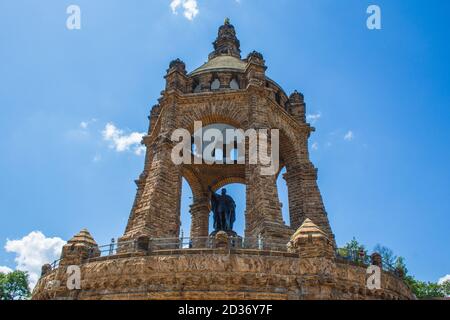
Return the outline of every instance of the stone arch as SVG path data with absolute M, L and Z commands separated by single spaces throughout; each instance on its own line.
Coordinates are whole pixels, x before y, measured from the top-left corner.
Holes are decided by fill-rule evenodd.
M 307 217 L 312 221 L 331 237 L 334 243 L 334 236 L 331 230 L 326 212 L 317 182 L 317 170 L 312 164 L 309 159 L 309 152 L 307 142 L 312 129 L 306 124 L 302 126 L 292 122 L 290 116 L 286 114 L 283 109 L 273 115 L 270 119 L 271 126 L 280 128 L 280 155 L 282 164 L 286 166 L 287 171 L 284 177 L 286 181 L 288 189 L 290 225 L 294 230 L 298 229 Z
M 203 189 L 201 182 L 198 176 L 189 167 L 183 166 L 181 170 L 181 175 L 188 183 L 191 188 L 193 196 L 193 200 L 194 202 L 197 200 L 204 198 L 204 194 L 206 190 Z
M 216 101 L 218 102 L 200 103 L 193 105 L 189 104 L 180 107 L 180 112 L 178 116 L 178 127 L 187 129 L 192 135 L 194 132 L 194 122 L 201 121 L 204 127 L 216 123 L 221 123 L 230 125 L 236 128 L 240 128 L 247 131 L 248 125 L 248 116 L 247 107 L 240 103 L 234 101 L 230 102 L 224 101 Z
M 212 165 L 202 164 L 198 165 L 193 164 L 189 165 L 183 165 L 182 175 L 188 180 L 193 191 L 194 202 L 191 208 L 191 237 L 195 245 L 195 238 L 201 238 L 209 236 L 210 231 L 209 228 L 210 205 L 208 191 L 208 186 L 211 186 L 214 191 L 228 184 L 235 183 L 245 184 L 245 173 L 243 165 L 228 165 L 224 164 L 222 165 L 216 164 Z M 236 120 L 219 115 L 209 116 L 198 120 L 202 121 L 203 129 L 215 124 L 220 125 L 227 125 L 234 128 L 239 125 Z M 193 134 L 194 127 L 189 131 Z
M 265 76 L 265 65 L 263 56 L 256 52 L 251 53 L 247 59 L 239 59 L 238 41 L 230 57 L 225 57 L 212 61 L 223 48 L 221 44 L 210 57 L 209 62 L 188 75 L 186 65 L 180 60 L 172 61 L 166 75 L 166 85 L 159 101 L 159 106 L 154 110 L 148 136 L 143 137 L 147 150 L 144 173 L 138 183 L 138 192 L 123 239 L 128 240 L 144 235 L 155 237 L 175 237 L 179 232 L 178 200 L 182 177 L 187 180 L 193 191 L 194 204 L 191 209 L 192 215 L 203 219 L 208 215 L 207 186 L 212 184 L 217 188 L 231 182 L 246 182 L 246 221 L 250 221 L 245 231 L 247 236 L 259 235 L 280 240 L 288 240 L 293 232 L 283 224 L 280 206 L 277 195 L 276 176 L 264 176 L 264 164 L 234 164 L 228 168 L 224 168 L 219 165 L 207 168 L 197 164 L 181 168 L 171 161 L 172 142 L 171 133 L 178 129 L 184 128 L 193 134 L 195 121 L 201 121 L 203 126 L 219 123 L 227 124 L 245 131 L 251 128 L 281 129 L 280 151 L 281 161 L 279 170 L 286 165 L 290 202 L 290 211 L 294 210 L 294 227 L 298 227 L 306 216 L 324 231 L 331 232 L 316 181 L 318 173 L 309 160 L 307 142 L 312 129 L 305 121 L 305 108 L 303 95 L 295 92 L 288 98 L 280 86 Z M 203 222 L 198 224 L 197 235 L 207 235 L 208 229 L 203 228 Z M 211 91 L 211 82 L 218 78 L 220 83 L 220 89 Z M 233 90 L 228 90 L 233 79 L 240 85 Z
M 226 178 L 221 180 L 212 186 L 212 190 L 215 191 L 226 186 L 230 184 L 241 184 L 246 185 L 246 181 L 245 178 L 241 177 L 229 177 L 231 178 Z

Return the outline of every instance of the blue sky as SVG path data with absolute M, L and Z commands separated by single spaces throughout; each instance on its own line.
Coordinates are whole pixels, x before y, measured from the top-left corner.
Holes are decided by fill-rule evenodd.
M 448 15 L 450 8 L 448 1 L 383 1 L 279 0 L 275 1 L 239 0 L 196 0 L 197 11 L 179 6 L 172 11 L 169 0 L 148 1 L 92 0 L 48 0 L 44 1 L 6 0 L 0 2 L 0 173 L 0 266 L 14 268 L 19 264 L 34 270 L 41 261 L 38 256 L 31 262 L 24 244 L 32 243 L 44 251 L 58 243 L 56 237 L 66 240 L 86 226 L 100 244 L 123 233 L 135 193 L 134 179 L 142 172 L 144 158 L 135 144 L 137 135 L 148 130 L 148 113 L 164 86 L 163 77 L 170 61 L 180 56 L 191 71 L 206 61 L 219 26 L 227 16 L 235 25 L 244 55 L 253 50 L 262 52 L 269 68 L 267 73 L 289 93 L 296 89 L 304 93 L 310 118 L 317 130 L 311 137 L 311 157 L 319 172 L 319 184 L 338 244 L 343 245 L 354 236 L 371 249 L 380 242 L 406 258 L 410 271 L 420 279 L 434 281 L 450 273 L 449 127 L 450 113 L 450 53 Z M 382 30 L 370 31 L 366 26 L 368 4 L 378 4 L 382 11 Z M 66 27 L 66 9 L 72 3 L 81 7 L 81 30 L 70 31 Z M 228 191 L 238 202 L 238 230 L 242 231 L 244 186 L 230 186 Z M 185 184 L 182 205 L 184 228 L 188 228 L 189 189 Z M 280 184 L 280 198 L 287 208 L 285 186 Z M 33 231 L 40 231 L 48 238 L 31 237 L 23 239 Z M 110 130 L 105 140 L 107 124 Z M 12 244 L 9 240 L 23 240 Z

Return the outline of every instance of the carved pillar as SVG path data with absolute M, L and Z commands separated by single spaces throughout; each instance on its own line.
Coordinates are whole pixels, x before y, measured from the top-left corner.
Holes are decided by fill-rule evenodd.
M 148 236 L 151 238 L 178 238 L 180 227 L 180 218 L 178 212 L 181 190 L 181 177 L 178 168 L 171 162 L 171 152 L 172 148 L 170 143 L 160 141 L 152 161 L 151 169 L 146 179 L 142 194 L 136 205 L 128 223 L 124 239 L 136 238 L 140 236 Z
M 260 80 L 264 74 L 265 68 L 261 56 L 257 54 L 250 55 L 253 62 L 252 67 L 248 69 L 247 75 L 251 85 L 248 87 L 249 95 L 249 128 L 255 129 L 258 135 L 260 129 L 267 129 L 268 139 L 262 139 L 260 135 L 256 142 L 249 139 L 249 143 L 246 147 L 246 161 L 245 176 L 247 188 L 246 195 L 247 202 L 246 213 L 246 236 L 254 238 L 260 235 L 267 239 L 274 238 L 278 240 L 288 241 L 292 233 L 288 227 L 283 223 L 281 207 L 279 200 L 276 182 L 278 169 L 274 169 L 273 175 L 268 172 L 262 172 L 262 168 L 267 167 L 262 164 L 259 151 L 272 153 L 269 121 L 270 109 L 264 82 Z M 249 161 L 258 153 L 258 164 L 253 164 Z
M 260 234 L 266 239 L 273 238 L 281 238 L 285 240 L 289 239 L 291 233 L 284 223 L 282 217 L 281 205 L 279 201 L 276 180 L 276 175 L 270 176 L 261 175 L 260 169 L 260 165 L 247 165 L 246 170 L 246 183 L 247 187 L 246 196 L 247 201 L 246 214 L 246 237 L 255 238 Z
M 192 244 L 193 248 L 205 246 L 206 239 L 209 235 L 209 220 L 210 210 L 207 198 L 202 198 L 195 201 L 190 210 L 191 216 L 191 230 L 190 235 L 192 240 Z
M 284 180 L 285 179 L 288 190 L 289 209 L 290 221 L 290 226 L 295 230 L 297 230 L 305 219 L 305 216 L 303 212 L 303 197 L 301 191 L 301 174 L 299 170 L 293 170 L 292 168 L 288 168 L 287 172 L 283 176 Z
M 306 121 L 306 116 L 305 111 L 306 107 L 303 94 L 300 93 L 296 91 L 289 97 L 289 101 L 287 110 L 297 121 L 301 123 L 305 123 Z
M 179 211 L 181 191 L 181 180 L 180 167 L 175 165 L 171 160 L 172 144 L 170 137 L 171 133 L 176 125 L 176 105 L 175 101 L 167 101 L 165 106 L 166 111 L 161 119 L 161 130 L 158 136 L 155 138 L 148 136 L 143 139 L 152 156 L 147 158 L 146 168 L 149 168 L 144 179 L 139 187 L 138 196 L 132 212 L 124 235 L 121 240 L 125 240 L 136 239 L 141 236 L 147 236 L 151 238 L 179 238 L 180 218 Z
M 221 73 L 218 75 L 220 82 L 220 88 L 222 89 L 226 89 L 230 87 L 230 83 L 232 78 L 232 74 L 230 73 Z
M 278 196 L 277 179 L 277 169 L 273 163 L 273 173 L 264 171 L 263 168 L 268 168 L 261 163 L 260 150 L 271 150 L 271 138 L 269 134 L 268 140 L 263 139 L 259 135 L 257 148 L 251 144 L 255 142 L 249 141 L 250 145 L 246 148 L 247 158 L 247 162 L 245 170 L 245 176 L 247 187 L 247 207 L 246 212 L 247 214 L 246 237 L 257 237 L 261 234 L 265 239 L 274 238 L 288 240 L 290 236 L 289 228 L 284 224 L 281 209 L 280 201 Z M 251 160 L 258 150 L 258 164 L 252 164 Z
M 314 222 L 317 226 L 327 234 L 332 241 L 334 241 L 334 236 L 330 227 L 327 215 L 317 183 L 317 171 L 310 161 L 297 167 L 289 168 L 285 176 L 288 188 L 289 204 L 291 224 L 291 228 L 298 229 L 307 217 Z
M 206 91 L 210 91 L 211 89 L 211 87 L 212 75 L 208 73 L 209 74 L 204 74 L 200 76 L 200 80 L 201 90 L 205 92 Z
M 166 91 L 176 90 L 182 92 L 187 92 L 187 84 L 188 80 L 187 75 L 185 63 L 179 59 L 176 59 L 171 62 L 168 69 L 165 77 L 166 81 Z

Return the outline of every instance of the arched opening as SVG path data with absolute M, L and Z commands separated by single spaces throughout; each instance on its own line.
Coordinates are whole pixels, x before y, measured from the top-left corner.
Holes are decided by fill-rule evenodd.
M 236 204 L 236 221 L 233 228 L 236 233 L 241 236 L 244 236 L 245 231 L 245 227 L 246 221 L 245 222 L 246 200 L 246 185 L 242 183 L 230 183 L 218 188 L 215 192 L 220 194 L 222 189 L 227 189 L 227 194 L 233 198 Z M 214 231 L 214 226 L 213 228 L 214 221 L 212 213 L 209 218 L 209 228 L 210 232 Z
M 219 90 L 221 85 L 220 81 L 217 77 L 211 84 L 211 90 L 214 91 Z
M 240 235 L 251 238 L 260 234 L 272 236 L 271 225 L 260 224 L 259 222 L 265 219 L 277 226 L 277 237 L 283 237 L 289 233 L 289 226 L 296 226 L 295 220 L 291 216 L 288 192 L 288 184 L 283 177 L 288 169 L 284 168 L 297 168 L 297 158 L 300 153 L 292 142 L 295 137 L 280 128 L 280 156 L 282 172 L 278 172 L 275 177 L 257 181 L 249 180 L 249 186 L 246 185 L 247 174 L 252 174 L 244 164 L 237 163 L 229 166 L 224 163 L 217 163 L 217 160 L 223 160 L 223 148 L 225 143 L 216 146 L 217 150 L 210 159 L 216 161 L 211 164 L 204 161 L 185 166 L 186 170 L 192 174 L 183 174 L 192 188 L 194 202 L 191 218 L 191 240 L 207 237 L 214 231 L 213 224 L 213 217 L 210 211 L 208 195 L 208 185 L 220 195 L 221 189 L 225 186 L 229 195 L 235 199 L 236 205 L 236 221 L 233 230 Z M 225 138 L 227 129 L 242 128 L 245 132 L 247 123 L 239 121 L 239 117 L 228 117 L 217 112 L 214 114 L 206 115 L 196 121 L 201 121 L 203 126 L 201 130 L 193 126 L 188 128 L 194 137 L 193 142 L 194 146 L 200 135 L 204 138 L 204 133 L 210 129 L 217 129 Z M 210 145 L 213 141 L 203 139 L 203 144 L 192 148 L 195 156 L 203 155 L 206 146 Z M 255 194 L 267 196 L 268 206 L 267 213 L 261 214 L 266 207 L 257 207 L 259 198 Z M 226 153 L 231 154 L 231 160 L 238 159 L 237 149 L 234 144 L 230 148 L 226 148 Z M 278 124 L 280 118 L 274 117 L 270 127 L 276 129 L 284 126 Z M 188 220 L 186 217 L 182 227 L 185 238 L 188 233 Z M 258 186 L 259 190 L 249 191 L 252 187 Z M 186 213 L 188 205 L 184 205 Z
M 290 227 L 291 226 L 290 217 L 289 204 L 288 187 L 285 179 L 284 176 L 287 172 L 286 167 L 283 167 L 278 175 L 277 182 L 278 195 L 282 210 L 282 214 L 283 220 L 286 225 Z
M 198 93 L 202 91 L 202 87 L 201 83 L 197 80 L 196 79 L 193 83 L 192 91 L 195 93 Z
M 234 78 L 233 78 L 230 83 L 229 88 L 230 86 L 230 89 L 234 90 L 238 90 L 240 89 L 238 81 Z
M 191 188 L 189 184 L 185 178 L 182 178 L 181 198 L 180 209 L 180 219 L 181 223 L 180 230 L 180 238 L 190 238 L 191 222 L 191 216 L 190 209 L 193 202 L 193 193 Z
M 242 236 L 244 235 L 245 228 L 246 194 L 246 185 L 243 183 L 229 183 L 218 188 L 214 187 L 215 192 L 219 194 L 222 192 L 222 189 L 226 189 L 228 195 L 232 197 L 236 204 L 236 221 L 233 228 L 236 233 Z M 191 237 L 191 223 L 192 225 L 191 207 L 194 203 L 194 197 L 192 189 L 187 180 L 183 177 L 182 182 L 181 198 L 180 207 L 180 233 L 179 237 L 182 238 L 187 239 Z M 214 219 L 212 213 L 210 212 L 208 220 L 209 228 L 209 234 L 214 231 Z
M 239 154 L 238 144 L 246 142 L 239 137 L 236 138 L 232 141 L 227 141 L 227 130 L 236 130 L 236 128 L 230 124 L 220 123 L 215 123 L 204 126 L 199 130 L 195 132 L 192 138 L 192 143 L 191 150 L 192 154 L 196 157 L 202 156 L 204 161 L 220 163 L 219 162 L 227 163 L 227 159 L 231 160 L 232 162 L 236 162 L 239 158 L 239 156 L 245 156 L 245 154 Z M 210 152 L 205 153 L 205 149 L 211 144 L 216 143 L 215 139 L 212 141 L 208 141 L 204 138 L 210 129 L 212 129 L 220 131 L 223 139 L 219 145 L 216 144 L 216 148 L 210 156 Z M 202 151 L 198 146 L 195 137 L 202 136 Z M 231 142 L 228 145 L 227 142 Z

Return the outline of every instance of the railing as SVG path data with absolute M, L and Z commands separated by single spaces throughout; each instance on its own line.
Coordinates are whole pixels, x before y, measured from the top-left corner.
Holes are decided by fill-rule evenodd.
M 59 262 L 60 264 L 61 259 L 57 259 L 59 260 L 56 260 L 50 264 L 50 265 L 52 269 L 53 270 L 57 269 L 59 266 Z
M 360 250 L 352 250 L 344 248 L 338 248 L 336 251 L 336 257 L 342 260 L 364 266 L 368 266 L 372 264 L 370 256 L 365 253 L 367 252 Z M 402 271 L 398 268 L 394 266 L 388 261 L 382 258 L 382 269 L 391 273 L 398 277 L 402 277 Z
M 103 257 L 114 256 L 120 254 L 130 254 L 138 252 L 159 253 L 163 251 L 188 250 L 205 250 L 221 248 L 232 249 L 239 249 L 272 252 L 287 252 L 287 241 L 280 239 L 266 238 L 260 237 L 230 237 L 223 239 L 217 239 L 216 237 L 176 238 L 151 238 L 141 243 L 139 239 L 118 242 L 114 239 L 111 240 L 110 244 L 94 247 L 89 250 L 89 259 Z M 352 250 L 344 248 L 336 248 L 336 258 L 344 261 L 363 266 L 369 266 L 371 263 L 371 257 L 362 250 Z M 382 260 L 383 270 L 390 272 L 399 277 L 402 277 L 401 270 L 392 265 L 388 261 Z M 58 269 L 60 260 L 56 260 L 51 265 L 52 270 Z
M 151 239 L 150 238 L 149 251 L 170 250 L 205 249 L 214 249 L 222 245 L 225 247 L 232 249 L 248 249 L 264 251 L 287 251 L 287 241 L 272 239 L 265 239 L 261 237 L 251 237 L 247 238 L 235 237 L 229 237 L 224 244 L 222 243 L 214 237 L 198 237 L 196 238 L 173 238 Z
M 100 257 L 117 255 L 117 254 L 126 252 L 128 253 L 137 251 L 137 240 L 123 241 L 119 242 L 114 239 L 112 239 L 110 244 L 99 246 L 97 251 L 96 249 L 91 250 L 90 256 L 94 256 L 97 255 L 98 257 L 98 251 L 100 252 Z

